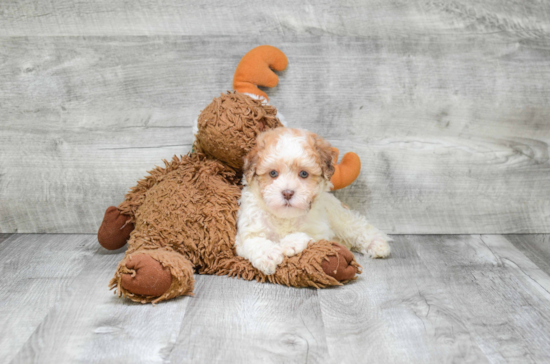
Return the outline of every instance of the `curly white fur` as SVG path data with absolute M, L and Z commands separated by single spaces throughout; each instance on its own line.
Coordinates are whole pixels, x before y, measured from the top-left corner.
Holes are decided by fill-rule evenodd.
M 251 261 L 252 265 L 266 274 L 273 274 L 285 256 L 292 256 L 303 251 L 309 243 L 324 239 L 340 242 L 349 248 L 375 258 L 384 258 L 390 255 L 389 237 L 370 224 L 365 217 L 349 209 L 328 191 L 332 188 L 330 181 L 322 177 L 322 163 L 315 148 L 311 148 L 314 134 L 300 130 L 285 128 L 276 132 L 271 132 L 275 137 L 260 139 L 256 152 L 260 154 L 255 164 L 248 163 L 248 170 L 253 169 L 255 173 L 249 173 L 245 170 L 246 179 L 240 202 L 240 209 L 238 215 L 238 230 L 236 241 L 237 254 Z M 284 198 L 283 191 L 293 191 L 291 199 Z M 307 171 L 309 175 L 306 179 L 299 176 L 299 171 Z M 268 174 L 272 171 L 277 171 L 277 177 L 273 178 Z

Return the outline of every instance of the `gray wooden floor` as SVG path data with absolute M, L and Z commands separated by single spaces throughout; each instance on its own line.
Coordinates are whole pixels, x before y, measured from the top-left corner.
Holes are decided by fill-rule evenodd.
M 220 277 L 198 276 L 194 298 L 181 298 L 154 306 L 136 304 L 119 299 L 107 290 L 107 283 L 124 251 L 109 252 L 100 248 L 94 235 L 0 235 L 0 363 L 125 362 L 129 363 L 184 362 L 343 363 L 546 362 L 550 361 L 550 240 L 549 235 L 396 235 L 391 259 L 374 261 L 357 256 L 365 271 L 358 281 L 340 288 L 320 290 L 289 288 Z

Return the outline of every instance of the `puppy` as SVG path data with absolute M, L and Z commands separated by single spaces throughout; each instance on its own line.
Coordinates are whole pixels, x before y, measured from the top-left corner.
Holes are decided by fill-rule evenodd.
M 391 253 L 387 235 L 372 226 L 363 216 L 350 210 L 329 192 L 332 186 L 330 180 L 334 172 L 332 163 L 334 154 L 329 143 L 313 133 L 304 130 L 287 128 L 275 128 L 259 135 L 256 147 L 245 157 L 244 170 L 244 183 L 238 216 L 238 230 L 235 243 L 237 254 L 251 261 L 252 265 L 267 275 L 273 274 L 285 256 L 293 256 L 303 251 L 309 243 L 324 239 L 341 242 L 349 248 L 366 254 L 373 258 L 385 258 Z

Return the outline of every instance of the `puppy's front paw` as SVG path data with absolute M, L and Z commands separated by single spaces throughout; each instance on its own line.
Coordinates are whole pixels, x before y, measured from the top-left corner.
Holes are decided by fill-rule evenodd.
M 375 239 L 370 243 L 366 249 L 366 253 L 372 258 L 386 258 L 390 255 L 391 249 L 389 244 L 386 240 L 380 239 Z
M 280 246 L 284 254 L 289 257 L 293 256 L 302 252 L 306 247 L 307 249 L 308 244 L 312 239 L 308 234 L 299 232 L 300 233 L 293 233 L 286 236 L 280 241 Z
M 284 257 L 283 250 L 279 247 L 275 247 L 265 251 L 253 261 L 253 266 L 262 272 L 267 275 L 271 275 L 275 273 L 277 266 L 283 261 Z

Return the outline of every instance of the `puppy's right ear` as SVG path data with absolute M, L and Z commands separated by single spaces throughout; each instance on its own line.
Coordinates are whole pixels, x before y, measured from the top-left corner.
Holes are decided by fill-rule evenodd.
M 243 174 L 247 183 L 250 184 L 256 172 L 256 168 L 258 160 L 259 149 L 258 142 L 244 158 Z
M 330 181 L 335 171 L 333 164 L 333 161 L 336 155 L 336 154 L 329 142 L 324 139 L 316 134 L 312 134 L 315 142 L 315 148 L 317 151 L 320 161 L 323 177 L 328 181 Z

